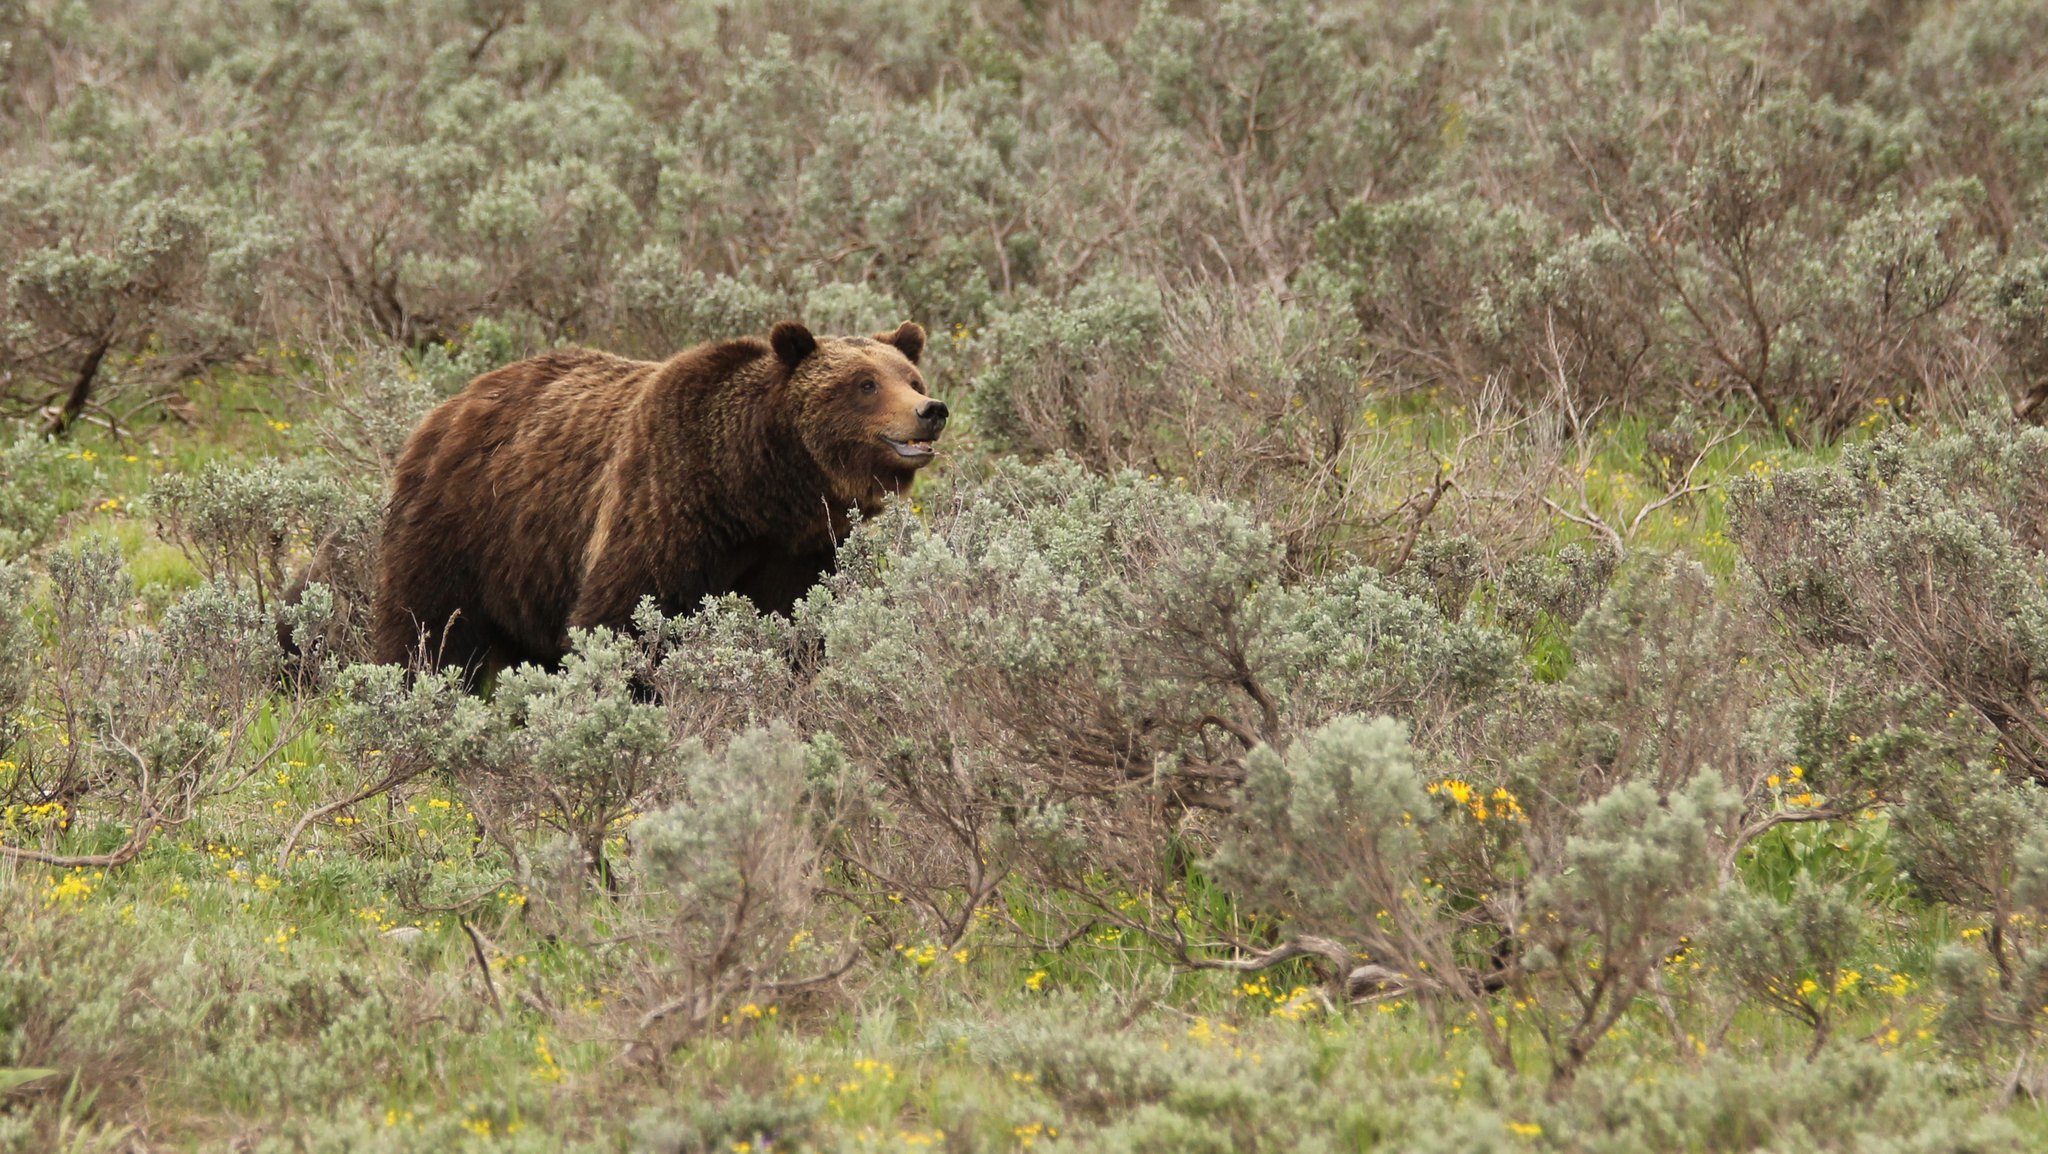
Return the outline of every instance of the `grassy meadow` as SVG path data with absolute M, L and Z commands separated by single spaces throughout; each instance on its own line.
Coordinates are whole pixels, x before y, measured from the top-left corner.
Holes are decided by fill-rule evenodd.
M 776 1151 L 2025 1151 L 2048 1141 L 2048 431 L 2048 10 L 2014 0 L 1725 0 L 1694 5 L 811 1 L 717 5 L 0 0 L 0 1154 L 492 1150 L 754 1154 Z M 836 570 L 787 618 L 730 597 L 580 638 L 559 668 L 506 670 L 481 687 L 366 662 L 378 518 L 400 445 L 425 412 L 481 372 L 563 343 L 655 357 L 796 317 L 825 333 L 928 327 L 924 372 L 955 415 L 919 487 L 844 542 Z

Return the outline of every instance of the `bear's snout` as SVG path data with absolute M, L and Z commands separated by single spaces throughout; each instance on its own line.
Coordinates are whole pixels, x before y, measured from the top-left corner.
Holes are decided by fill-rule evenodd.
M 926 439 L 937 435 L 947 423 L 949 411 L 944 402 L 937 400 L 929 400 L 915 411 L 915 415 L 921 424 Z

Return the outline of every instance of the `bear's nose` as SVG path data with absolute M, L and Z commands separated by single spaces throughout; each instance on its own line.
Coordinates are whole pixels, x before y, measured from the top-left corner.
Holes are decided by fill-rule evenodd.
M 929 400 L 916 411 L 917 418 L 936 432 L 944 426 L 949 414 L 947 406 L 941 401 Z

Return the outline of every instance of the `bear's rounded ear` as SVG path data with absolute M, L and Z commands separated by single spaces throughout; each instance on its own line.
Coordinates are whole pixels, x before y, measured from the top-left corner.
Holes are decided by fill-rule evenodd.
M 913 364 L 917 364 L 926 342 L 926 332 L 922 326 L 910 321 L 905 321 L 891 334 L 876 334 L 875 339 L 894 346 Z
M 794 321 L 785 321 L 775 324 L 770 335 L 770 342 L 777 355 L 788 367 L 793 368 L 817 349 L 817 341 L 805 325 Z

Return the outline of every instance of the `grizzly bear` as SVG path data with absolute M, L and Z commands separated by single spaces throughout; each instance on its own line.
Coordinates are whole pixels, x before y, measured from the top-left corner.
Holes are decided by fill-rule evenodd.
M 832 564 L 854 509 L 871 516 L 933 459 L 948 407 L 928 395 L 918 364 L 927 336 L 914 322 L 873 337 L 815 337 L 802 324 L 784 321 L 764 340 L 752 337 L 698 345 L 656 364 L 585 349 L 559 349 L 482 375 L 428 415 L 403 448 L 383 529 L 371 638 L 378 661 L 460 667 L 473 676 L 526 660 L 551 665 L 566 652 L 571 627 L 626 627 L 643 596 L 671 615 L 694 610 L 705 596 L 741 592 L 763 610 L 788 613 Z

